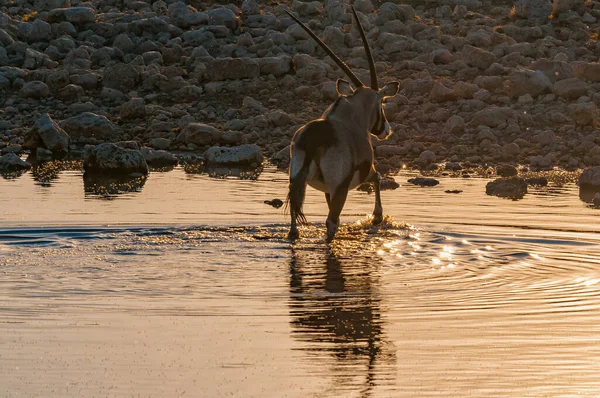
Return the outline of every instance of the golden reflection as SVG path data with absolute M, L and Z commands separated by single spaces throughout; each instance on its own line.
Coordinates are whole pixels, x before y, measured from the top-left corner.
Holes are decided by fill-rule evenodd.
M 292 336 L 302 343 L 302 350 L 308 352 L 306 358 L 319 368 L 327 366 L 331 371 L 318 370 L 324 374 L 331 374 L 334 387 L 339 394 L 360 391 L 360 397 L 372 396 L 374 388 L 395 379 L 396 370 L 395 346 L 386 336 L 384 312 L 386 308 L 379 290 L 382 267 L 381 260 L 371 242 L 362 240 L 339 240 L 330 246 L 322 249 L 311 245 L 302 246 L 298 244 L 292 246 L 290 265 L 290 307 Z M 372 250 L 373 255 L 369 256 L 368 250 Z

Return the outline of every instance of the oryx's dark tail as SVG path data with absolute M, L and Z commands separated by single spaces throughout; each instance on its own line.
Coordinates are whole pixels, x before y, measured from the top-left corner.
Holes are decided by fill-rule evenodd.
M 289 206 L 292 219 L 296 220 L 297 223 L 301 225 L 306 225 L 307 221 L 302 209 L 305 196 L 307 182 L 308 168 L 307 166 L 303 166 L 301 170 L 297 173 L 295 177 L 290 178 L 289 191 L 286 201 L 286 207 Z

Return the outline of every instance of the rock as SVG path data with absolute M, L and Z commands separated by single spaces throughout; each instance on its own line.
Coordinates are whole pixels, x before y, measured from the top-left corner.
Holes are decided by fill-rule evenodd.
M 204 75 L 205 78 L 210 81 L 219 81 L 231 79 L 235 80 L 249 78 L 254 78 L 260 76 L 260 65 L 256 60 L 248 58 L 219 58 L 209 62 L 208 67 Z
M 354 3 L 356 10 L 364 14 L 369 14 L 373 12 L 374 10 L 374 6 L 371 0 L 355 0 Z
M 190 123 L 183 129 L 177 138 L 177 141 L 186 144 L 194 144 L 200 146 L 210 145 L 219 141 L 220 133 L 215 127 L 209 125 L 198 123 Z
M 278 110 L 267 113 L 266 117 L 271 123 L 277 127 L 282 127 L 290 124 L 291 120 L 290 116 L 286 113 L 280 110 Z
M 577 78 L 571 78 L 567 79 L 561 80 L 554 83 L 553 88 L 554 93 L 559 96 L 568 99 L 576 99 L 582 96 L 587 94 L 589 88 L 588 84 L 584 82 Z
M 244 0 L 241 7 L 242 13 L 246 15 L 255 15 L 260 14 L 260 8 L 258 4 L 255 0 Z
M 239 145 L 243 143 L 243 133 L 240 131 L 223 131 L 219 139 L 219 144 L 226 145 Z
M 166 138 L 158 137 L 160 138 L 155 138 L 151 140 L 150 139 L 149 146 L 155 149 L 161 150 L 165 150 L 169 148 L 171 145 L 171 140 L 170 140 Z
M 587 188 L 596 189 L 600 190 L 600 166 L 597 166 L 584 170 L 579 177 L 578 181 L 578 185 L 582 188 Z
M 580 5 L 583 9 L 584 0 L 552 0 L 552 14 L 555 16 L 561 15 L 560 14 L 568 11 L 572 11 Z
M 291 72 L 293 68 L 292 58 L 288 56 L 281 56 L 279 57 L 269 57 L 259 58 L 257 61 L 260 67 L 260 74 L 271 75 L 278 77 Z
M 95 146 L 86 146 L 84 151 L 83 162 L 85 173 L 118 173 L 123 174 L 140 173 L 144 175 L 148 175 L 148 166 L 146 161 L 140 152 L 136 150 L 128 149 L 123 148 L 112 143 L 105 143 Z
M 545 177 L 535 177 L 533 178 L 529 178 L 525 179 L 526 182 L 528 186 L 536 186 L 543 187 L 548 185 L 548 179 Z
M 0 172 L 9 172 L 13 171 L 26 170 L 31 168 L 30 164 L 22 160 L 21 160 L 19 156 L 13 153 L 8 153 L 0 157 Z
M 592 199 L 592 202 L 595 208 L 600 208 L 600 193 L 595 193 L 595 194 Z
M 517 177 L 512 177 L 508 178 L 500 178 L 490 182 L 486 186 L 486 194 L 515 199 L 519 199 L 523 197 L 527 192 L 527 185 L 524 179 Z
M 134 51 L 135 49 L 135 45 L 131 39 L 127 34 L 123 33 L 121 34 L 120 34 L 114 39 L 113 43 L 113 47 L 117 48 L 127 54 Z
M 515 71 L 510 74 L 505 82 L 505 87 L 507 95 L 514 98 L 527 94 L 529 94 L 534 97 L 551 91 L 553 85 L 543 72 L 539 70 L 534 71 L 530 70 L 521 70 L 519 71 Z
M 481 89 L 475 84 L 469 83 L 461 81 L 457 81 L 453 88 L 454 93 L 456 97 L 461 98 L 468 99 L 473 98 L 474 94 L 478 92 Z
M 52 29 L 50 24 L 40 19 L 36 19 L 32 24 L 28 24 L 29 26 L 28 33 L 27 31 L 26 38 L 27 42 L 32 43 L 43 41 L 47 41 L 51 36 Z
M 224 8 L 215 8 L 208 11 L 210 25 L 223 25 L 228 27 L 229 29 L 234 30 L 238 28 L 241 23 L 239 18 L 230 9 Z
M 465 128 L 465 123 L 464 119 L 460 116 L 456 115 L 452 115 L 448 120 L 445 125 L 444 130 L 446 133 L 453 134 L 461 134 L 464 132 Z
M 55 153 L 67 152 L 69 147 L 69 136 L 47 113 L 40 117 L 36 122 L 32 129 L 24 136 L 24 146 L 29 149 L 43 148 Z
M 435 186 L 439 184 L 439 181 L 433 178 L 427 178 L 420 177 L 416 178 L 412 178 L 407 181 L 412 184 L 422 186 L 422 187 L 429 186 L 427 187 Z
M 265 200 L 264 203 L 269 205 L 275 208 L 281 208 L 284 204 L 285 203 L 281 200 L 276 198 L 277 199 L 269 200 Z
M 575 121 L 578 125 L 593 125 L 597 123 L 598 119 L 598 113 L 597 106 L 593 103 L 577 103 L 573 104 L 570 104 L 567 108 L 568 113 Z
M 75 25 L 81 25 L 94 22 L 96 18 L 96 12 L 93 8 L 83 7 L 72 7 L 68 8 L 59 8 L 51 10 L 48 15 L 48 22 L 59 22 L 65 20 Z
M 36 160 L 39 162 L 46 162 L 52 160 L 53 156 L 53 154 L 51 150 L 45 149 L 41 147 L 37 147 L 36 152 Z
M 146 162 L 150 165 L 158 167 L 169 166 L 176 165 L 178 161 L 173 154 L 168 152 L 164 150 L 156 150 L 149 148 L 143 147 L 140 151 Z
M 477 47 L 472 46 L 467 44 L 468 45 L 463 46 L 462 51 L 463 59 L 467 64 L 484 70 L 490 67 L 496 60 L 496 56 L 490 52 Z
M 243 145 L 234 147 L 212 147 L 207 150 L 204 155 L 206 162 L 209 164 L 240 165 L 244 165 L 261 164 L 263 161 L 263 157 L 259 147 L 252 144 Z
M 533 70 L 538 70 L 542 71 L 551 82 L 554 83 L 561 80 L 575 77 L 574 69 L 569 63 L 562 61 L 550 60 L 543 58 L 533 63 L 530 67 Z
M 498 107 L 489 107 L 476 113 L 470 123 L 474 126 L 478 126 L 481 125 L 491 127 L 499 127 L 497 126 L 508 124 L 511 119 L 517 119 L 516 112 L 510 108 Z
M 548 18 L 551 13 L 552 9 L 552 4 L 550 0 L 516 0 L 515 5 L 515 11 L 516 15 L 522 18 L 526 18 L 532 22 L 541 23 L 545 22 Z
M 103 83 L 105 87 L 123 91 L 124 90 L 132 90 L 136 88 L 140 82 L 140 74 L 134 66 L 130 64 L 117 63 L 108 65 L 105 67 L 103 75 Z
M 456 95 L 452 89 L 448 88 L 442 84 L 438 82 L 434 82 L 429 97 L 432 101 L 440 102 L 445 101 L 451 101 L 456 99 Z
M 572 67 L 574 72 L 575 77 L 577 77 L 583 80 L 594 82 L 600 82 L 600 63 L 594 62 L 577 61 L 572 63 Z
M 401 185 L 395 181 L 393 177 L 387 176 L 385 176 L 381 178 L 380 183 L 380 189 L 383 190 L 393 190 L 397 189 Z
M 510 158 L 514 158 L 518 156 L 520 154 L 521 150 L 521 149 L 518 144 L 514 143 L 510 143 L 503 146 L 502 151 L 504 155 Z
M 288 145 L 282 149 L 274 154 L 271 158 L 270 161 L 275 164 L 278 168 L 284 169 L 288 167 L 290 162 L 290 145 Z
M 418 162 L 420 165 L 425 166 L 435 162 L 436 158 L 436 156 L 434 152 L 429 150 L 425 150 L 427 151 L 424 151 L 419 155 Z
M 122 105 L 120 109 L 120 116 L 122 120 L 128 120 L 142 118 L 146 117 L 146 108 L 144 100 L 141 98 L 134 98 Z
M 13 145 L 9 145 L 1 149 L 0 153 L 3 155 L 8 153 L 12 153 L 17 154 L 21 152 L 23 150 L 22 149 L 21 145 L 17 144 L 11 144 Z
M 463 192 L 463 190 L 460 190 L 457 189 L 453 190 L 445 190 L 444 192 L 448 194 L 459 194 Z
M 31 81 L 24 84 L 21 90 L 21 95 L 25 98 L 32 98 L 37 99 L 47 97 L 50 95 L 50 91 L 48 85 L 41 81 Z
M 115 131 L 115 127 L 106 117 L 89 112 L 85 112 L 67 119 L 60 123 L 60 127 L 66 131 L 71 137 L 87 137 L 85 138 L 94 137 L 100 139 L 107 139 L 111 138 Z
M 508 164 L 502 164 L 497 166 L 496 167 L 496 174 L 500 176 L 501 177 L 511 177 L 515 176 L 519 173 L 516 167 L 512 165 Z
M 247 96 L 243 99 L 242 109 L 247 110 L 251 110 L 249 109 L 255 110 L 259 112 L 265 112 L 266 108 L 263 106 L 261 102 L 251 97 Z

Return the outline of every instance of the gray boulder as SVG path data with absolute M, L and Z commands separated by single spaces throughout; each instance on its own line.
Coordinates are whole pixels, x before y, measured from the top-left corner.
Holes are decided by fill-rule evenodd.
M 260 73 L 267 75 L 271 74 L 278 77 L 291 72 L 293 68 L 292 58 L 288 56 L 281 56 L 279 57 L 269 57 L 259 58 L 257 61 L 260 67 Z
M 143 147 L 140 151 L 142 155 L 148 164 L 154 166 L 160 167 L 165 166 L 172 166 L 177 164 L 177 159 L 173 154 L 168 152 L 164 150 L 155 150 L 147 147 Z
M 271 158 L 270 161 L 275 164 L 278 168 L 282 168 L 284 169 L 288 167 L 289 166 L 291 153 L 290 152 L 290 145 L 288 145 L 282 149 L 274 154 Z
M 578 185 L 583 188 L 587 188 L 600 189 L 600 166 L 595 166 L 597 167 L 590 168 L 583 171 L 579 177 Z
M 22 160 L 21 160 L 19 156 L 13 153 L 8 153 L 0 157 L 0 172 L 9 172 L 13 171 L 26 170 L 31 168 L 30 164 Z
M 83 164 L 85 173 L 114 173 L 121 174 L 140 173 L 144 175 L 148 175 L 148 165 L 140 151 L 123 148 L 112 143 L 107 143 L 94 146 L 86 146 L 83 157 Z
M 140 82 L 140 74 L 134 66 L 130 64 L 117 63 L 115 64 L 107 65 L 104 70 L 103 77 L 104 87 L 115 89 L 122 91 L 127 90 L 131 90 L 137 87 Z
M 506 94 L 513 98 L 528 94 L 535 98 L 537 95 L 548 93 L 552 91 L 552 83 L 541 70 L 531 71 L 533 70 L 519 70 L 521 71 L 516 71 L 510 74 L 505 82 Z
M 223 25 L 228 27 L 229 29 L 234 30 L 238 28 L 241 24 L 240 19 L 236 16 L 234 12 L 229 9 L 225 8 L 219 8 L 215 9 L 212 9 L 208 11 L 210 25 Z
M 469 65 L 477 67 L 481 69 L 486 69 L 492 65 L 496 60 L 496 56 L 492 53 L 483 49 L 469 45 L 465 45 L 462 49 L 463 60 Z
M 244 165 L 261 164 L 263 161 L 263 156 L 259 147 L 253 144 L 248 144 L 244 145 L 231 147 L 212 147 L 207 150 L 204 155 L 205 159 L 208 164 L 237 165 Z
M 568 113 L 575 121 L 579 125 L 595 125 L 598 121 L 598 111 L 597 107 L 595 103 L 576 103 L 574 104 L 570 104 L 567 108 Z
M 526 181 L 522 178 L 518 177 L 511 177 L 509 178 L 500 178 L 490 182 L 486 186 L 486 194 L 496 196 L 509 198 L 514 199 L 519 199 L 523 197 L 527 192 L 527 185 Z
M 183 129 L 177 138 L 177 141 L 186 144 L 194 144 L 200 146 L 210 145 L 211 144 L 219 141 L 220 135 L 220 131 L 212 126 L 200 123 L 190 123 Z
M 560 80 L 567 79 L 575 77 L 574 68 L 568 63 L 564 61 L 559 61 L 542 58 L 532 64 L 530 67 L 533 70 L 541 70 L 552 83 Z
M 115 127 L 105 116 L 99 115 L 89 112 L 84 112 L 80 114 L 67 119 L 60 123 L 60 127 L 66 131 L 71 137 L 95 137 L 101 139 L 106 139 L 111 137 L 115 131 Z
M 577 78 L 570 78 L 568 79 L 561 80 L 554 83 L 553 88 L 554 93 L 559 96 L 568 99 L 576 99 L 586 94 L 589 89 L 589 85 L 581 80 Z
M 120 111 L 120 115 L 121 119 L 125 120 L 143 118 L 146 116 L 146 108 L 144 100 L 141 98 L 134 98 L 122 105 Z
M 24 147 L 31 149 L 35 149 L 40 147 L 51 151 L 55 153 L 67 152 L 69 147 L 69 136 L 47 113 L 38 119 L 32 129 L 28 132 L 24 138 Z
M 47 97 L 50 95 L 50 91 L 48 85 L 41 81 L 31 81 L 24 84 L 21 90 L 21 95 L 25 98 L 32 98 L 37 99 Z
M 526 18 L 533 22 L 543 22 L 547 20 L 552 10 L 552 2 L 549 0 L 516 0 L 515 5 L 515 9 L 516 15 L 522 18 Z
M 261 68 L 259 64 L 256 60 L 248 58 L 219 58 L 209 62 L 208 67 L 204 75 L 205 78 L 210 81 L 219 81 L 231 79 L 235 80 L 247 78 L 254 78 L 259 76 Z

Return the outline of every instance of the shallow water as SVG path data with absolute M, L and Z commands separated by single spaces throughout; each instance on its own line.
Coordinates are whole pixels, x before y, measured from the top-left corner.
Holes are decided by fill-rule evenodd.
M 431 396 L 549 397 L 600 396 L 600 212 L 579 200 L 575 184 L 533 189 L 519 202 L 484 195 L 486 179 L 440 177 L 441 185 L 424 189 L 405 183 L 411 172 L 395 177 L 402 187 L 382 193 L 386 221 L 374 228 L 366 216 L 373 208 L 374 195 L 352 191 L 342 216 L 343 225 L 336 241 L 327 246 L 323 240 L 326 208 L 322 195 L 309 189 L 306 208 L 310 226 L 302 230 L 304 236 L 293 245 L 285 239 L 288 225 L 283 210 L 264 205 L 263 200 L 286 197 L 286 175 L 268 168 L 256 179 L 216 178 L 177 170 L 152 174 L 129 192 L 91 190 L 78 171 L 59 171 L 50 178 L 37 178 L 31 173 L 0 183 L 0 396 L 183 396 L 330 397 Z M 463 189 L 461 194 L 444 194 L 447 189 Z

